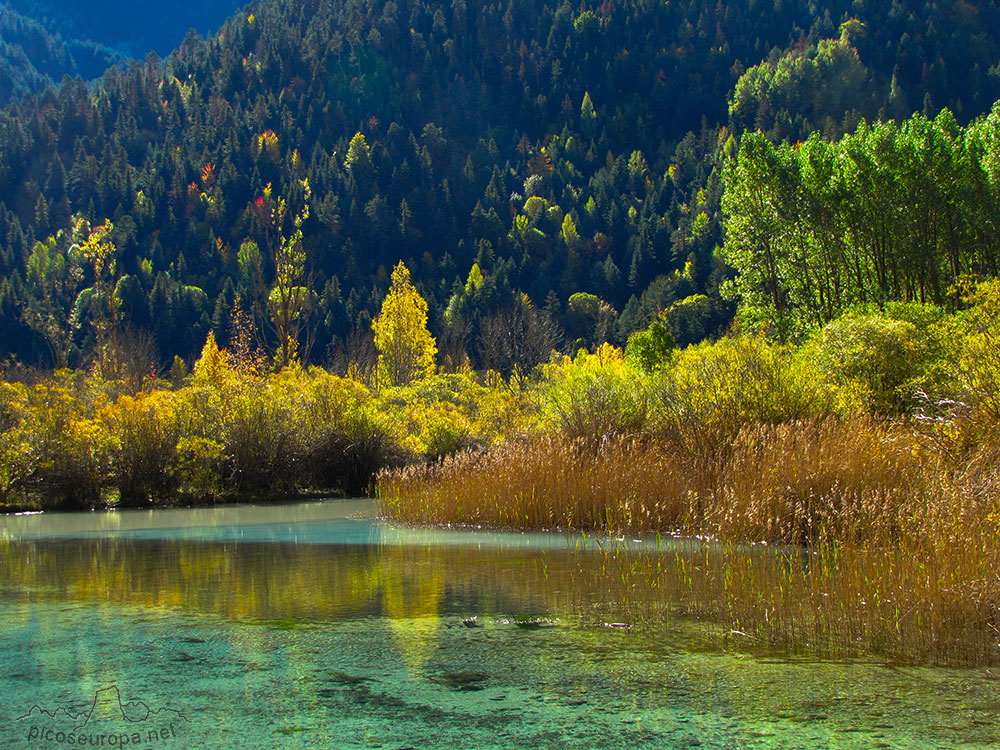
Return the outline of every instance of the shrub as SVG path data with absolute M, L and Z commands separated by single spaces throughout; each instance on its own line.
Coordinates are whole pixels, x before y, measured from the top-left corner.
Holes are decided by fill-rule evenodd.
M 951 352 L 955 374 L 961 391 L 961 398 L 973 408 L 972 420 L 983 425 L 1000 423 L 1000 280 L 977 284 L 967 291 L 963 299 L 972 306 L 957 317 L 950 329 Z
M 382 390 L 373 403 L 387 429 L 405 452 L 433 460 L 466 448 L 489 445 L 499 438 L 508 435 L 530 423 L 534 410 L 527 393 L 506 385 L 499 377 L 489 387 L 471 370 L 467 369 L 456 373 L 439 374 L 403 387 Z
M 129 506 L 146 504 L 154 499 L 165 500 L 177 487 L 177 450 L 180 432 L 176 416 L 175 398 L 170 391 L 154 391 L 149 393 L 141 393 L 135 397 L 123 396 L 106 409 L 104 429 L 112 436 L 111 465 L 111 480 L 119 490 L 119 504 Z
M 24 483 L 26 498 L 50 507 L 71 508 L 89 508 L 99 506 L 108 471 L 110 444 L 108 433 L 93 416 L 103 401 L 99 388 L 90 392 L 82 374 L 61 371 L 29 387 L 27 394 L 26 411 L 20 426 L 26 439 L 32 444 L 31 471 Z
M 257 496 L 287 495 L 294 491 L 297 477 L 302 470 L 302 454 L 298 451 L 300 422 L 296 419 L 297 406 L 275 398 L 274 389 L 266 380 L 247 379 L 241 386 L 227 392 L 221 427 L 221 440 L 224 458 L 224 482 L 238 494 Z
M 862 308 L 852 311 L 829 323 L 814 335 L 807 347 L 806 354 L 829 382 L 836 387 L 839 408 L 844 413 L 864 413 L 884 415 L 901 415 L 914 406 L 917 393 L 929 387 L 934 377 L 934 364 L 940 363 L 943 353 L 936 343 L 932 328 L 940 314 L 932 306 L 895 304 L 887 307 L 885 311 L 875 311 Z
M 402 464 L 403 454 L 384 425 L 367 410 L 358 410 L 344 416 L 339 420 L 313 436 L 308 449 L 306 465 L 308 469 L 306 476 L 312 486 L 325 489 L 334 489 L 352 496 L 366 495 L 373 490 L 373 480 L 378 471 L 385 467 Z
M 634 435 L 645 431 L 648 425 L 649 413 L 649 401 L 645 377 L 626 366 L 621 350 L 605 343 L 593 354 L 581 351 L 574 360 L 565 356 L 561 361 L 545 366 L 544 396 L 548 412 L 556 427 L 569 439 L 582 439 L 594 444 L 616 436 Z
M 789 347 L 772 343 L 759 336 L 743 336 L 689 347 L 678 354 L 671 367 L 662 370 L 653 378 L 654 430 L 687 455 L 711 458 L 727 447 L 743 428 L 751 425 L 774 424 L 821 415 L 830 411 L 829 398 L 808 360 L 798 356 Z
M 224 446 L 216 440 L 198 435 L 186 434 L 179 438 L 176 447 L 176 462 L 174 466 L 174 477 L 178 492 L 185 496 L 202 500 L 220 498 L 225 492 L 223 481 Z
M 31 424 L 28 408 L 28 392 L 26 387 L 19 383 L 0 383 L 0 506 L 14 506 L 24 501 L 23 490 L 37 462 L 37 453 L 36 444 L 25 423 Z
M 628 338 L 625 350 L 625 359 L 631 366 L 649 373 L 668 363 L 675 348 L 675 342 L 666 325 L 660 321 L 654 321 L 644 330 L 633 333 Z

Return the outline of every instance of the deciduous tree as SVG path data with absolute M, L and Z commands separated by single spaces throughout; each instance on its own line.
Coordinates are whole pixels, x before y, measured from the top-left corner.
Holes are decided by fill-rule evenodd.
M 391 287 L 382 305 L 380 313 L 372 323 L 375 345 L 378 351 L 378 380 L 387 385 L 400 385 L 431 375 L 435 366 L 436 344 L 427 327 L 427 304 L 410 281 L 410 272 L 401 260 L 392 272 Z

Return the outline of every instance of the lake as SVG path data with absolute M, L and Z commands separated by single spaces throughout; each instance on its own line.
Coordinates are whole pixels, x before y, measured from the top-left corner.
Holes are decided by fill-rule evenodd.
M 372 500 L 331 500 L 284 505 L 0 516 L 0 746 L 14 748 L 102 746 L 178 748 L 805 748 L 989 748 L 1000 744 L 1000 680 L 987 669 L 905 668 L 867 660 L 836 662 L 721 647 L 718 627 L 678 615 L 667 595 L 638 590 L 620 571 L 632 555 L 648 554 L 653 541 L 627 539 L 614 555 L 615 541 L 578 535 L 399 528 L 378 520 Z

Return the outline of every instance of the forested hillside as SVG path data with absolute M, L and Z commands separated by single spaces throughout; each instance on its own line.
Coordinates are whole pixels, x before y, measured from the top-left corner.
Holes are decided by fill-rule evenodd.
M 52 33 L 68 40 L 88 41 L 129 57 L 143 59 L 150 51 L 165 55 L 176 48 L 191 28 L 203 34 L 216 30 L 232 13 L 245 4 L 242 0 L 174 0 L 168 4 L 146 0 L 94 0 L 84 3 L 73 0 L 3 0 L 10 11 L 38 22 Z
M 191 36 L 162 63 L 155 57 L 106 74 L 95 94 L 79 82 L 12 104 L 0 117 L 0 347 L 27 362 L 49 365 L 82 362 L 102 315 L 143 342 L 157 365 L 197 353 L 211 328 L 226 343 L 237 303 L 267 336 L 276 264 L 301 218 L 302 254 L 285 267 L 303 295 L 304 352 L 320 362 L 345 350 L 358 356 L 396 261 L 404 259 L 429 307 L 442 356 L 486 366 L 511 361 L 511 352 L 497 351 L 495 331 L 517 325 L 537 339 L 569 348 L 623 338 L 660 314 L 679 344 L 700 339 L 725 327 L 736 308 L 719 293 L 732 271 L 722 259 L 722 166 L 736 157 L 744 129 L 760 129 L 773 139 L 838 138 L 861 122 L 950 108 L 958 126 L 985 112 L 1000 95 L 1000 12 L 997 5 L 832 2 L 823 9 L 801 2 L 558 3 L 524 0 L 504 4 L 397 2 L 346 3 L 296 0 L 249 5 L 208 40 Z M 77 217 L 98 226 L 110 220 L 111 263 L 94 264 L 77 251 L 86 230 Z M 100 285 L 114 285 L 114 305 L 99 310 Z
M 78 39 L 67 40 L 52 31 L 36 19 L 20 14 L 7 5 L 0 3 L 0 106 L 31 93 L 38 93 L 62 80 L 66 76 L 88 79 L 98 77 L 110 66 L 119 61 L 119 56 L 107 47 Z
M 161 3 L 102 0 L 84 3 L 61 0 L 4 0 L 0 5 L 0 107 L 29 93 L 39 93 L 49 86 L 58 85 L 64 76 L 79 77 L 86 81 L 100 78 L 106 69 L 113 65 L 124 65 L 129 58 L 143 59 L 152 52 L 165 56 L 179 45 L 191 29 L 208 33 L 219 27 L 229 15 L 243 4 L 240 0 L 182 0 L 170 3 L 168 9 Z

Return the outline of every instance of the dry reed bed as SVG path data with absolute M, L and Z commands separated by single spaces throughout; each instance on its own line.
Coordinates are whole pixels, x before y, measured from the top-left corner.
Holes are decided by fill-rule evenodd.
M 476 525 L 507 528 L 608 530 L 626 528 L 636 531 L 652 531 L 676 527 L 686 510 L 696 477 L 687 476 L 671 455 L 646 439 L 618 438 L 596 446 L 586 440 L 569 440 L 556 436 L 517 439 L 488 450 L 458 453 L 432 465 L 408 467 L 379 475 L 378 492 L 384 512 L 391 518 L 410 523 Z
M 742 431 L 723 454 L 695 457 L 654 436 L 610 437 L 602 441 L 572 440 L 556 434 L 524 437 L 487 450 L 459 453 L 436 463 L 381 473 L 378 482 L 379 496 L 387 516 L 409 523 L 479 525 L 521 528 L 572 528 L 616 533 L 673 532 L 714 536 L 739 541 L 797 544 L 825 538 L 841 541 L 875 541 L 893 538 L 921 512 L 911 489 L 922 473 L 919 445 L 902 432 L 891 433 L 868 423 L 842 423 L 832 419 L 752 428 Z
M 677 566 L 662 574 L 659 587 L 675 590 L 674 601 L 679 610 L 723 624 L 733 642 L 740 646 L 834 658 L 874 655 L 897 662 L 960 665 L 988 665 L 1000 662 L 997 643 L 1000 624 L 996 578 L 983 577 L 983 568 L 1000 569 L 996 551 L 965 551 L 947 556 L 920 558 L 905 544 L 882 549 L 820 544 L 788 554 L 762 554 L 759 549 L 728 545 L 677 558 Z
M 862 421 L 844 422 L 830 419 L 749 428 L 713 458 L 691 456 L 652 436 L 610 438 L 599 444 L 552 435 L 521 438 L 486 451 L 459 454 L 434 465 L 383 473 L 377 485 L 385 514 L 399 521 L 426 524 L 455 524 L 526 528 L 567 528 L 620 533 L 668 532 L 712 537 L 724 541 L 689 552 L 614 556 L 608 576 L 621 582 L 622 594 L 640 612 L 651 597 L 671 600 L 679 610 L 717 622 L 741 644 L 834 657 L 875 654 L 903 662 L 958 664 L 1000 663 L 1000 502 L 992 472 L 952 470 L 910 430 Z M 776 554 L 753 544 L 786 545 Z

